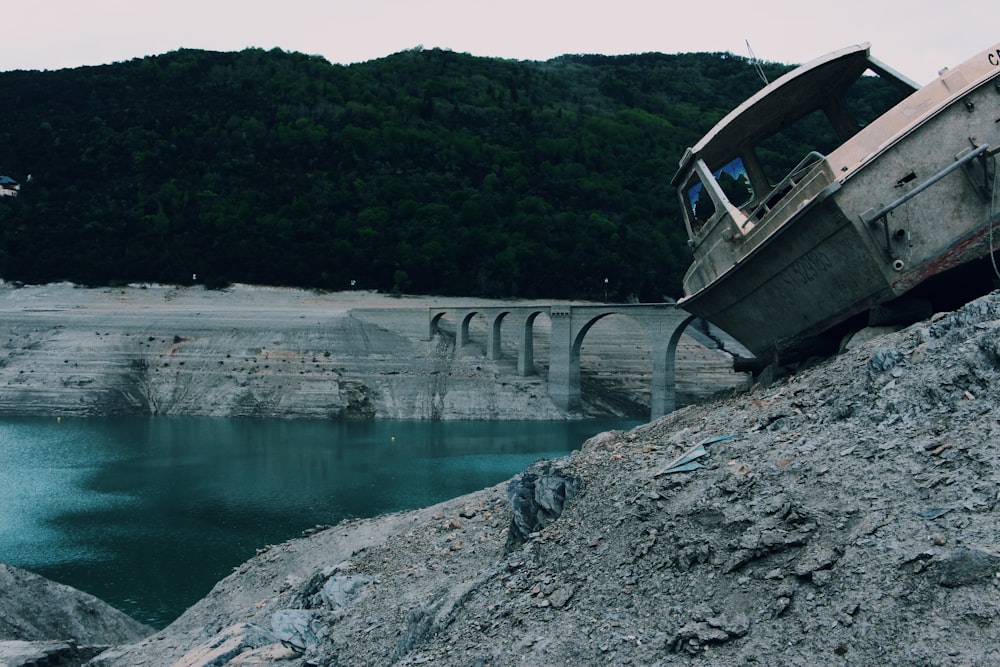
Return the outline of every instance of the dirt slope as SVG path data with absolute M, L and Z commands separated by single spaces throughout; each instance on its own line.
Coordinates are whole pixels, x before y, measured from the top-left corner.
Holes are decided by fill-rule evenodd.
M 997 505 L 1000 488 L 1000 294 L 993 293 L 949 315 L 865 342 L 776 384 L 682 410 L 628 433 L 603 433 L 563 460 L 540 462 L 512 482 L 420 511 L 343 524 L 267 550 L 241 567 L 171 626 L 139 644 L 114 649 L 95 660 L 94 665 L 176 664 L 403 665 L 697 664 L 702 665 L 1000 665 L 1000 602 Z M 705 447 L 691 471 L 671 472 L 671 463 L 700 443 Z

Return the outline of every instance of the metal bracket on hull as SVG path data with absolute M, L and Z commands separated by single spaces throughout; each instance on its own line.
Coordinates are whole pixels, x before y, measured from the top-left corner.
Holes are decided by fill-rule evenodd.
M 866 211 L 862 216 L 862 222 L 867 225 L 881 220 L 884 228 L 886 245 L 885 250 L 890 260 L 895 259 L 890 240 L 887 217 L 889 213 L 910 200 L 954 171 L 976 158 L 989 153 L 990 149 L 989 144 L 982 144 L 966 154 L 956 159 L 957 160 L 891 203 L 874 212 Z
M 1000 150 L 995 148 L 986 151 L 980 155 L 978 162 L 981 169 L 977 171 L 972 163 L 967 163 L 967 167 L 965 174 L 978 195 L 983 202 L 989 204 L 994 200 L 994 194 L 996 174 L 996 168 L 995 159 L 991 162 L 987 158 L 994 157 Z

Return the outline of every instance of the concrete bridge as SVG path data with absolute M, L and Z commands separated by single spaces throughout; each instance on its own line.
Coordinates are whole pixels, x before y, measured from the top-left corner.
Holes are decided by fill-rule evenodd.
M 552 323 L 547 388 L 550 396 L 557 406 L 568 411 L 575 411 L 581 408 L 580 353 L 584 338 L 593 325 L 606 316 L 616 314 L 624 315 L 639 323 L 646 332 L 652 348 L 653 366 L 651 400 L 651 418 L 657 418 L 675 409 L 675 354 L 678 342 L 687 325 L 696 318 L 672 304 L 660 304 L 546 305 L 468 307 L 433 307 L 429 309 L 429 336 L 433 337 L 443 316 L 450 315 L 456 323 L 456 350 L 461 350 L 469 341 L 469 324 L 477 314 L 487 320 L 486 356 L 491 360 L 501 360 L 501 326 L 507 321 L 518 327 L 519 337 L 517 368 L 518 374 L 525 376 L 534 374 L 533 325 L 539 314 L 546 314 Z

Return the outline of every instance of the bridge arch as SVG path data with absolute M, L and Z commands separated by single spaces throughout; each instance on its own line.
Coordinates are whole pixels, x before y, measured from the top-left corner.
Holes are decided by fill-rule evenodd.
M 522 376 L 532 375 L 536 373 L 534 350 L 534 327 L 535 321 L 539 315 L 548 314 L 546 309 L 531 309 L 523 318 L 521 323 L 520 338 L 520 344 L 518 350 L 518 374 Z
M 470 342 L 470 324 L 475 316 L 480 312 L 476 310 L 468 310 L 461 314 L 457 317 L 456 330 L 456 348 L 460 349 Z
M 514 334 L 519 337 L 518 343 L 518 375 L 530 375 L 535 373 L 533 337 L 534 332 L 533 327 L 538 315 L 549 313 L 547 306 L 512 306 L 511 307 L 453 308 L 430 309 L 428 339 L 440 331 L 440 324 L 445 315 L 451 315 L 455 320 L 455 339 L 456 349 L 460 350 L 471 342 L 471 333 L 472 323 L 477 316 L 482 316 L 485 320 L 487 338 L 485 348 L 487 357 L 491 360 L 498 360 L 502 358 L 502 332 L 504 324 L 513 320 L 520 323 L 520 327 Z
M 584 340 L 587 334 L 597 322 L 607 317 L 618 313 L 612 310 L 599 313 L 594 316 L 579 323 L 575 331 L 571 331 L 572 340 L 570 345 L 568 378 L 570 393 L 575 391 L 576 397 L 569 397 L 576 409 L 582 405 L 581 364 L 581 353 Z
M 435 333 L 439 333 L 440 322 L 449 311 L 447 310 L 440 310 L 436 311 L 432 309 L 430 312 L 429 329 L 428 339 L 432 339 Z
M 599 321 L 612 315 L 627 317 L 642 328 L 650 345 L 653 364 L 651 395 L 651 418 L 656 418 L 676 409 L 676 352 L 680 339 L 690 323 L 697 318 L 673 307 L 671 314 L 676 317 L 664 317 L 664 310 L 657 305 L 648 308 L 629 306 L 605 308 L 593 314 L 584 316 L 573 323 L 567 379 L 569 384 L 569 398 L 578 409 L 581 402 L 580 387 L 580 368 L 582 347 L 587 334 Z
M 581 324 L 575 333 L 572 345 L 573 349 L 573 354 L 578 360 L 583 342 L 586 335 L 595 324 L 600 320 L 612 315 L 623 314 L 609 309 L 608 311 L 597 314 Z

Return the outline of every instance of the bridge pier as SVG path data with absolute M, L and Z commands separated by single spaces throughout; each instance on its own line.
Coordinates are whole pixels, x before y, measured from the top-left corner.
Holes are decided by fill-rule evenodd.
M 475 315 L 477 311 L 459 311 L 455 313 L 457 318 L 456 335 L 456 351 L 461 350 L 470 340 L 469 328 L 471 320 Z
M 535 374 L 533 343 L 533 328 L 535 319 L 542 311 L 534 311 L 523 318 L 521 329 L 521 336 L 520 345 L 518 351 L 518 374 L 523 377 Z
M 581 405 L 579 346 L 573 345 L 572 308 L 563 306 L 552 306 L 550 310 L 551 334 L 548 380 L 548 394 L 559 408 L 569 412 L 578 411 Z
M 487 345 L 486 349 L 487 355 L 487 359 L 495 361 L 501 359 L 502 355 L 501 348 L 501 325 L 508 311 L 505 311 L 492 318 L 488 328 L 487 337 Z
M 685 316 L 679 324 L 665 319 L 650 318 L 643 323 L 652 343 L 652 351 L 653 371 L 651 393 L 651 418 L 655 419 L 676 409 L 676 350 L 682 334 L 695 316 Z

